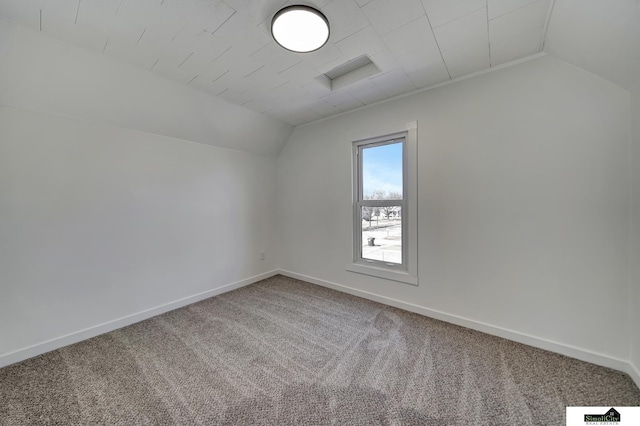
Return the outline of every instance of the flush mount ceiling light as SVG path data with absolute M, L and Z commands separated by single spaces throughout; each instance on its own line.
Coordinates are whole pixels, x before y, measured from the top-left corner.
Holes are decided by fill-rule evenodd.
M 288 50 L 299 53 L 311 52 L 319 49 L 326 43 L 329 37 L 329 23 L 327 19 L 320 11 L 308 6 L 298 5 L 286 7 L 275 14 L 271 26 L 271 31 L 275 40 L 279 45 Z

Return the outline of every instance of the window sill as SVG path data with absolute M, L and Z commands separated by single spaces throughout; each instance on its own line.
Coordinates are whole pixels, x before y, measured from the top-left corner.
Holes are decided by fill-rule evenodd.
M 357 263 L 347 264 L 346 270 L 348 271 L 362 274 L 399 282 L 416 286 L 418 286 L 418 277 L 410 274 L 404 271 L 395 271 L 383 268 Z

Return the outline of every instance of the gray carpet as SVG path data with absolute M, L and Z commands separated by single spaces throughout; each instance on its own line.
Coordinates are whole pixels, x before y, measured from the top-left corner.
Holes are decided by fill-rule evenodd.
M 545 425 L 564 424 L 565 405 L 623 406 L 640 404 L 640 391 L 626 374 L 459 327 L 278 275 L 258 283 L 8 367 L 0 370 L 0 425 L 49 424 L 167 425 L 171 424 L 246 425 Z

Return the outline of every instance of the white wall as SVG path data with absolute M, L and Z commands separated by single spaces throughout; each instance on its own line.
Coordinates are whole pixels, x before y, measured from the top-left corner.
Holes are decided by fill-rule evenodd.
M 275 244 L 276 159 L 111 126 L 88 123 L 0 106 L 0 295 L 0 366 L 3 355 L 203 292 L 276 269 Z M 267 259 L 260 262 L 259 253 L 265 250 Z
M 640 2 L 635 0 L 586 1 L 582 0 L 555 0 L 549 22 L 544 42 L 544 51 L 629 89 L 635 84 L 640 73 Z
M 102 123 L 229 148 L 267 155 L 277 156 L 293 128 L 277 120 L 245 108 L 191 89 L 183 85 L 131 66 L 118 63 L 105 56 L 81 49 L 18 26 L 0 16 L 0 104 Z
M 640 384 L 640 81 L 631 92 L 631 153 L 632 189 L 631 226 L 630 281 L 630 290 L 631 294 L 629 306 L 630 312 L 631 354 L 630 360 L 635 370 L 636 382 Z
M 112 329 L 269 275 L 277 266 L 275 214 L 276 156 L 293 128 L 281 122 L 98 55 L 20 28 L 0 18 L 0 259 L 0 366 Z M 266 260 L 260 261 L 260 252 L 266 251 Z
M 500 334 L 542 346 L 623 368 L 629 355 L 628 278 L 629 179 L 628 174 L 628 92 L 607 81 L 548 56 L 533 61 L 296 129 L 278 159 L 278 196 L 281 268 L 326 284 L 337 283 L 379 299 L 414 305 L 420 311 Z M 418 120 L 418 201 L 419 287 L 349 273 L 344 269 L 351 257 L 350 217 L 351 141 L 396 131 L 412 120 Z

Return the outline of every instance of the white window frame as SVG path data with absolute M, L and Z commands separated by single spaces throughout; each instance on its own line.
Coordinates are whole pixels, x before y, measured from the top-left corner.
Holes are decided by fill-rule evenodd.
M 407 129 L 382 136 L 358 140 L 352 143 L 352 159 L 353 171 L 352 190 L 353 194 L 352 203 L 353 209 L 352 232 L 353 239 L 352 262 L 346 266 L 348 271 L 359 273 L 418 286 L 417 249 L 417 122 L 407 124 Z M 363 200 L 362 165 L 361 151 L 367 147 L 380 146 L 400 141 L 403 140 L 403 200 Z M 402 264 L 389 263 L 383 261 L 367 259 L 362 257 L 362 207 L 373 207 L 396 206 L 401 206 L 402 216 Z

